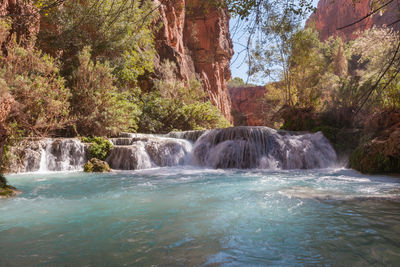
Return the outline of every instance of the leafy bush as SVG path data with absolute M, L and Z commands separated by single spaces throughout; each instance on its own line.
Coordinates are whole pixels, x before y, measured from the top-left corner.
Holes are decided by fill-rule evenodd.
M 208 100 L 207 94 L 202 87 L 201 82 L 194 78 L 187 81 L 182 81 L 176 77 L 176 65 L 168 61 L 164 61 L 161 65 L 161 73 L 160 78 L 155 80 L 155 87 L 153 92 L 146 93 L 142 97 L 142 103 L 141 107 L 142 111 L 139 124 L 139 131 L 147 133 L 166 133 L 175 130 L 185 130 L 204 129 L 229 127 L 230 125 L 217 108 L 211 104 Z
M 46 15 L 41 17 L 41 26 L 38 36 L 37 44 L 44 51 L 55 57 L 59 57 L 62 64 L 62 72 L 65 77 L 70 76 L 79 64 L 79 53 L 87 46 L 92 47 L 92 59 L 96 61 L 108 61 L 114 72 L 113 74 L 119 79 L 130 82 L 136 83 L 138 77 L 146 72 L 153 71 L 153 60 L 155 55 L 154 40 L 154 21 L 158 13 L 154 10 L 153 1 L 120 0 L 109 0 L 99 1 L 95 0 L 75 1 L 63 1 L 62 5 L 54 5 L 54 1 L 46 0 L 36 0 L 38 5 L 56 6 L 56 8 L 47 8 Z
M 183 113 L 186 119 L 184 123 L 186 124 L 183 130 L 199 130 L 215 128 L 225 128 L 230 126 L 229 122 L 223 117 L 217 108 L 208 101 L 203 103 L 199 102 L 188 105 L 182 106 L 182 115 Z
M 7 90 L 15 100 L 12 111 L 8 119 L 9 124 L 12 122 L 18 125 L 17 129 L 22 129 L 26 135 L 45 135 L 50 133 L 67 125 L 68 121 L 70 91 L 65 86 L 65 80 L 60 76 L 58 67 L 56 62 L 53 58 L 34 49 L 26 49 L 18 45 L 14 39 L 7 48 L 7 54 L 0 53 L 0 85 Z M 8 25 L 0 20 L 0 39 L 0 44 L 5 42 L 4 32 L 8 31 Z
M 89 155 L 90 159 L 95 158 L 101 160 L 105 160 L 109 154 L 113 146 L 111 142 L 107 139 L 102 137 L 85 137 L 81 138 L 81 141 L 85 143 L 90 143 L 89 151 Z
M 71 105 L 71 114 L 77 118 L 76 123 L 76 128 L 79 134 L 84 135 L 93 135 L 102 136 L 113 135 L 123 131 L 134 131 L 137 126 L 137 120 L 140 113 L 139 107 L 136 105 L 134 97 L 127 91 L 120 91 L 114 84 L 115 78 L 112 74 L 113 70 L 108 63 L 95 63 L 90 60 L 91 51 L 87 46 L 79 55 L 80 64 L 73 76 Z

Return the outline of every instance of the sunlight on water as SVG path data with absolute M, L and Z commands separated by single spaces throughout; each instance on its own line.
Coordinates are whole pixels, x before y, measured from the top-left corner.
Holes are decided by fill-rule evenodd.
M 11 175 L 7 177 L 12 184 L 25 192 L 19 197 L 0 201 L 0 266 L 68 266 L 173 265 L 196 266 L 219 265 L 274 265 L 278 266 L 343 265 L 394 265 L 400 261 L 400 206 L 399 198 L 400 184 L 398 178 L 379 176 L 373 177 L 342 169 L 274 171 L 258 170 L 212 170 L 189 167 L 171 167 L 106 174 L 62 173 Z

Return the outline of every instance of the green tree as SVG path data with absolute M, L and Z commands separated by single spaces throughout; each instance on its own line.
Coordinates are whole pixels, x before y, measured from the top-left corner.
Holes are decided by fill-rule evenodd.
M 125 84 L 136 84 L 137 77 L 153 69 L 153 60 L 155 53 L 153 31 L 153 22 L 157 13 L 154 10 L 152 1 L 126 0 L 107 0 L 103 1 L 93 0 L 73 0 L 64 2 L 56 8 L 45 9 L 47 13 L 43 15 L 37 44 L 42 50 L 60 59 L 62 64 L 62 74 L 68 77 L 79 64 L 78 55 L 87 45 L 92 48 L 91 58 L 96 61 L 108 61 L 118 79 L 123 80 Z M 44 1 L 39 1 L 38 5 L 48 6 L 52 5 Z

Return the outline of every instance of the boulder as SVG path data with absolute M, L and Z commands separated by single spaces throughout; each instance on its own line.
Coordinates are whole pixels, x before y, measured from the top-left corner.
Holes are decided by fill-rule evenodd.
M 108 163 L 95 158 L 93 158 L 87 162 L 84 167 L 84 171 L 87 172 L 95 172 L 100 173 L 109 172 L 111 171 L 110 167 Z

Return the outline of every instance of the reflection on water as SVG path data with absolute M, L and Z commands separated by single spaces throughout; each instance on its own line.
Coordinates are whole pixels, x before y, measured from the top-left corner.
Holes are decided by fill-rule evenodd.
M 197 168 L 172 167 L 129 172 L 117 172 L 109 174 L 59 173 L 14 175 L 7 177 L 12 184 L 24 191 L 19 197 L 0 201 L 0 266 L 59 266 L 180 265 L 184 266 L 235 265 L 276 265 L 280 266 L 341 265 L 395 265 L 400 259 L 400 204 L 399 196 L 400 182 L 397 178 L 380 176 L 373 177 L 342 169 L 274 171 L 256 170 L 212 170 Z

